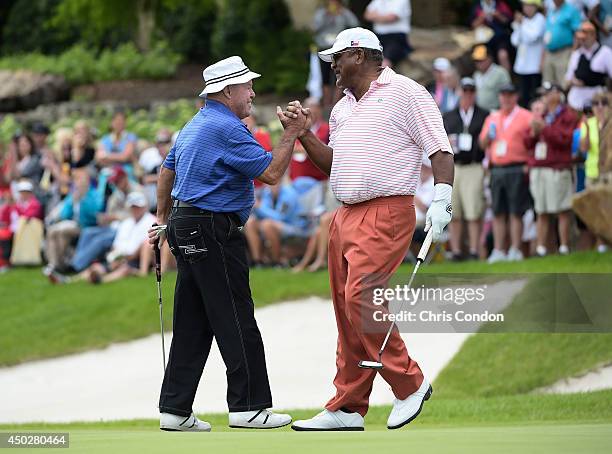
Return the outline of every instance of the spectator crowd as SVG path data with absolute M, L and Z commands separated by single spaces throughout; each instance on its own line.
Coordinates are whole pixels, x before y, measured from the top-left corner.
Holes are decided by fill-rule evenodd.
M 491 263 L 506 260 L 520 260 L 527 255 L 568 254 L 571 248 L 587 248 L 595 244 L 600 252 L 608 250 L 605 242 L 589 233 L 587 227 L 571 212 L 572 197 L 587 187 L 610 183 L 612 156 L 609 139 L 610 131 L 609 91 L 612 74 L 612 50 L 608 46 L 612 21 L 612 2 L 601 0 L 523 0 L 516 12 L 504 0 L 481 0 L 474 3 L 471 22 L 477 41 L 470 54 L 476 71 L 454 84 L 457 72 L 446 58 L 437 58 L 433 63 L 433 84 L 430 90 L 443 115 L 445 127 L 455 154 L 454 215 L 449 231 L 450 257 L 454 260 L 485 258 Z
M 584 189 L 612 183 L 612 148 L 609 83 L 612 72 L 611 28 L 612 2 L 604 0 L 523 0 L 516 12 L 503 0 L 481 0 L 474 3 L 471 25 L 480 41 L 470 52 L 475 72 L 463 75 L 443 56 L 434 60 L 430 93 L 443 113 L 444 126 L 455 154 L 455 178 L 453 196 L 453 219 L 448 231 L 447 255 L 451 260 L 480 259 L 494 262 L 552 253 L 568 254 L 572 249 L 596 247 L 601 253 L 608 249 L 604 240 L 593 235 L 571 211 L 572 196 Z M 52 132 L 41 122 L 17 132 L 9 143 L 0 144 L 0 271 L 18 265 L 39 265 L 53 284 L 84 280 L 97 283 L 148 273 L 152 266 L 152 250 L 146 244 L 147 230 L 155 219 L 157 174 L 177 132 L 164 129 L 158 130 L 154 143 L 147 143 L 126 130 L 126 114 L 116 111 L 106 134 L 98 134 L 84 121 Z M 340 205 L 331 192 L 326 176 L 310 160 L 298 141 L 283 183 L 271 186 L 255 181 L 256 203 L 244 230 L 252 266 L 292 267 L 296 271 L 326 268 L 328 232 L 333 213 Z M 364 12 L 384 46 L 385 65 L 394 66 L 413 50 L 409 41 L 411 8 L 409 0 L 373 0 Z M 324 119 L 341 94 L 335 87 L 331 66 L 315 61 L 322 87 L 302 103 L 313 112 L 312 132 L 327 144 L 330 126 Z M 339 0 L 328 0 L 314 15 L 315 46 L 328 49 L 339 32 L 360 22 Z M 423 242 L 425 214 L 433 196 L 433 177 L 429 160 L 425 156 L 415 202 L 417 222 L 413 243 Z M 256 111 L 243 122 L 265 150 L 273 149 L 272 135 L 259 124 Z M 162 250 L 162 270 L 176 266 L 166 245 Z

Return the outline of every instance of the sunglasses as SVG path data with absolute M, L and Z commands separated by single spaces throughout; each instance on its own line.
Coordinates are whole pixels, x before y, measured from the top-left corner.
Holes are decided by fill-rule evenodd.
M 337 64 L 339 56 L 340 56 L 345 53 L 352 52 L 356 51 L 358 49 L 348 49 L 338 52 L 335 53 L 331 55 L 331 59 L 333 64 Z
M 599 101 L 594 101 L 592 102 L 592 106 L 600 106 L 604 107 L 609 105 L 609 104 L 608 100 L 597 100 Z

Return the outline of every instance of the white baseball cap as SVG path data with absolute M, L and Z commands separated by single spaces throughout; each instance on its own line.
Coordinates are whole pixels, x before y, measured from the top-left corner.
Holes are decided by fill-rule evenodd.
M 338 34 L 331 48 L 323 51 L 318 52 L 319 57 L 326 62 L 332 62 L 332 55 L 349 48 L 367 48 L 381 51 L 382 53 L 383 48 L 377 36 L 372 31 L 359 27 L 344 30 Z
M 15 187 L 17 192 L 33 192 L 34 187 L 33 186 L 32 182 L 31 182 L 27 180 L 22 180 L 17 183 Z
M 134 206 L 139 207 L 146 207 L 147 205 L 147 200 L 145 196 L 145 195 L 140 192 L 131 192 L 127 197 L 126 204 L 129 208 Z
M 434 70 L 440 71 L 443 72 L 449 70 L 451 66 L 450 62 L 447 58 L 441 57 L 439 57 L 434 60 L 433 65 Z
M 203 96 L 207 94 L 216 93 L 224 89 L 226 86 L 245 83 L 255 78 L 260 77 L 260 74 L 250 71 L 239 56 L 232 56 L 207 67 L 203 72 L 203 76 L 205 83 L 205 87 L 199 96 Z

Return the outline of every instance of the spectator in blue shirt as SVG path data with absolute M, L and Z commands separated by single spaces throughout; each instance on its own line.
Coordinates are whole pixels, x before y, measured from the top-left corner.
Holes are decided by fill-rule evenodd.
M 573 44 L 574 34 L 579 28 L 582 21 L 581 14 L 575 7 L 563 0 L 554 0 L 555 8 L 547 11 L 546 24 L 546 29 L 544 37 L 545 49 L 543 60 L 543 80 L 560 86 L 564 86 L 564 79 L 572 49 Z
M 126 117 L 124 112 L 119 111 L 114 114 L 111 123 L 111 132 L 102 137 L 97 148 L 95 158 L 97 164 L 103 168 L 102 176 L 105 176 L 112 167 L 121 164 L 132 180 L 134 179 L 133 164 L 137 139 L 136 135 L 125 130 L 126 124 Z
M 269 251 L 271 265 L 280 265 L 282 261 L 281 252 L 281 242 L 282 238 L 295 237 L 306 238 L 310 235 L 309 220 L 304 215 L 300 201 L 300 194 L 292 184 L 278 184 L 262 188 L 260 199 L 255 203 L 254 215 L 245 227 L 252 259 L 256 262 L 261 262 L 263 244 L 260 240 L 260 233 Z M 312 178 L 313 183 L 317 181 Z
M 73 178 L 72 189 L 59 206 L 59 212 L 56 217 L 57 221 L 48 227 L 45 245 L 45 253 L 48 264 L 43 272 L 53 280 L 54 271 L 65 272 L 68 264 L 67 252 L 72 244 L 79 236 L 82 229 L 96 225 L 96 216 L 100 209 L 101 205 L 97 192 L 90 184 L 89 173 L 82 169 L 73 172 Z
M 192 412 L 192 405 L 214 336 L 227 368 L 229 420 L 230 427 L 257 428 L 283 427 L 291 422 L 291 416 L 271 412 L 272 403 L 262 339 L 254 316 L 244 238 L 240 228 L 248 218 L 254 202 L 253 178 L 268 184 L 277 184 L 287 169 L 296 139 L 307 123 L 303 113 L 289 120 L 277 106 L 277 113 L 285 128 L 277 147 L 267 153 L 254 138 L 241 120 L 250 115 L 254 97 L 253 82 L 259 75 L 249 70 L 240 57 L 234 56 L 213 64 L 204 70 L 205 87 L 201 94 L 208 101 L 182 129 L 162 166 L 158 180 L 157 203 L 157 223 L 165 225 L 170 249 L 177 259 L 177 283 L 175 293 L 174 331 L 170 356 L 159 399 L 160 428 L 170 430 L 210 431 L 210 424 L 197 419 Z M 149 233 L 152 242 L 156 244 L 158 231 L 152 228 Z

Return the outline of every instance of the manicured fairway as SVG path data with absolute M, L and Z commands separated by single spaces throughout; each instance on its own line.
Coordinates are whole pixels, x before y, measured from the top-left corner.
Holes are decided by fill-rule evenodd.
M 292 454 L 313 453 L 355 454 L 360 453 L 376 454 L 391 453 L 460 453 L 479 454 L 532 453 L 608 453 L 612 442 L 612 424 L 578 424 L 574 425 L 551 425 L 468 427 L 454 428 L 408 428 L 397 431 L 379 429 L 357 433 L 292 433 L 285 431 L 247 432 L 225 432 L 201 434 L 177 433 L 165 433 L 155 430 L 142 431 L 88 430 L 75 430 L 70 432 L 70 448 L 68 452 L 93 454 L 98 453 L 213 453 L 217 454 L 243 452 L 254 453 L 288 453 Z

